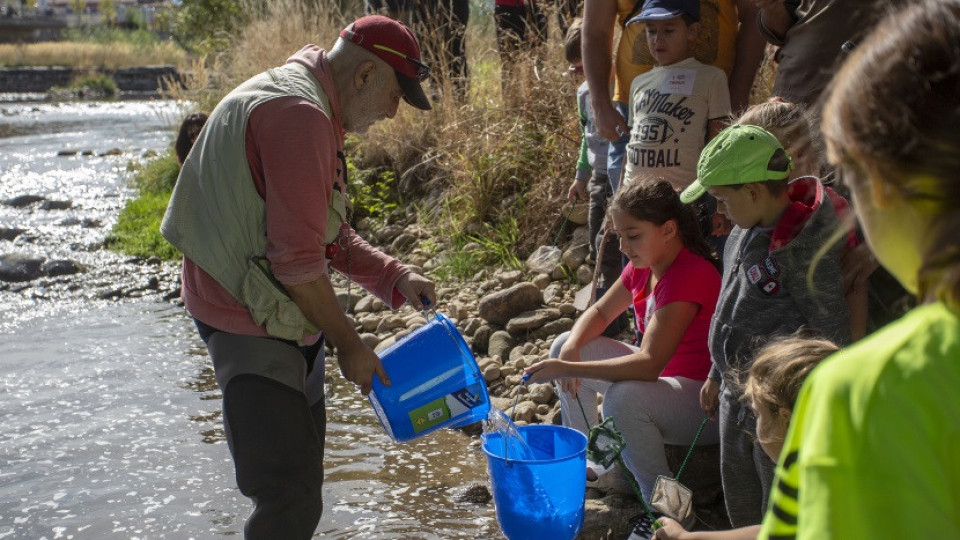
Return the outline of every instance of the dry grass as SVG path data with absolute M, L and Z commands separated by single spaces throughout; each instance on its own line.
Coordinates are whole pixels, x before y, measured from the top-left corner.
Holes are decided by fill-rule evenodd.
M 24 44 L 0 44 L 0 66 L 6 67 L 29 66 L 57 66 L 122 68 L 149 65 L 184 65 L 187 59 L 186 53 L 175 44 L 166 42 L 148 46 L 119 42 L 111 43 L 63 42 L 43 42 Z
M 351 139 L 351 156 L 360 168 L 381 168 L 397 172 L 400 200 L 411 205 L 426 198 L 430 203 L 419 206 L 438 234 L 455 241 L 468 235 L 498 242 L 516 236 L 517 249 L 523 253 L 551 238 L 560 222 L 566 187 L 574 171 L 579 145 L 579 130 L 576 118 L 575 83 L 567 75 L 557 31 L 546 45 L 543 63 L 535 71 L 530 60 L 518 67 L 513 86 L 520 89 L 510 101 L 501 98 L 500 68 L 491 24 L 478 24 L 475 12 L 468 30 L 467 45 L 471 72 L 469 96 L 462 102 L 454 99 L 449 82 L 441 79 L 429 92 L 435 95 L 433 111 L 424 112 L 402 105 L 397 117 L 374 126 L 365 136 Z M 330 48 L 341 28 L 355 16 L 329 12 L 319 16 L 297 0 L 278 0 L 272 3 L 238 35 L 234 46 L 218 58 L 204 60 L 205 69 L 193 69 L 194 78 L 175 97 L 192 96 L 207 108 L 232 87 L 266 68 L 278 65 L 307 42 Z M 504 224 L 518 223 L 523 234 L 505 234 Z
M 415 205 L 441 242 L 494 244 L 523 258 L 539 245 L 551 243 L 563 220 L 567 187 L 573 176 L 579 145 L 575 92 L 577 83 L 568 77 L 558 30 L 554 26 L 536 68 L 532 58 L 523 58 L 510 80 L 514 92 L 503 98 L 500 64 L 489 14 L 473 12 L 467 34 L 470 92 L 462 101 L 455 98 L 448 80 L 441 80 L 427 92 L 434 94 L 434 111 L 423 112 L 404 105 L 394 119 L 376 124 L 365 136 L 348 139 L 349 154 L 359 168 L 395 171 L 400 202 Z M 281 63 L 307 42 L 330 48 L 341 28 L 358 14 L 327 11 L 319 15 L 300 0 L 274 0 L 242 31 L 231 49 L 217 58 L 208 58 L 193 68 L 194 78 L 178 97 L 191 96 L 209 110 L 226 91 L 258 72 Z M 761 84 L 770 77 L 771 70 L 761 77 Z M 755 99 L 764 97 L 761 89 Z

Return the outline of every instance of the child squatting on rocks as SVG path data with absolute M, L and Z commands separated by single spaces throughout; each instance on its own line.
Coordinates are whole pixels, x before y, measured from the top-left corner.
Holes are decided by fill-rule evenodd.
M 839 225 L 835 212 L 819 181 L 813 178 L 813 197 L 793 201 L 789 196 L 787 181 L 794 164 L 774 135 L 756 126 L 734 125 L 724 130 L 706 146 L 698 164 L 698 179 L 680 195 L 689 204 L 708 191 L 718 200 L 718 210 L 735 224 L 724 249 L 723 284 L 710 330 L 711 372 L 700 393 L 701 405 L 708 414 L 719 416 L 721 455 L 721 478 L 728 515 L 734 528 L 760 524 L 773 477 L 774 465 L 754 439 L 756 418 L 742 402 L 740 374 L 747 372 L 758 348 L 767 340 L 804 330 L 844 345 L 850 341 L 850 318 L 843 292 L 838 245 L 821 256 L 819 252 Z M 809 269 L 819 255 L 814 272 Z
M 629 471 L 636 478 L 644 498 L 648 500 L 658 475 L 671 475 L 663 444 L 691 445 L 704 417 L 699 405 L 699 391 L 711 366 L 707 342 L 708 330 L 720 287 L 720 277 L 690 207 L 683 205 L 669 182 L 641 181 L 617 191 L 608 211 L 620 239 L 620 249 L 631 261 L 606 294 L 577 320 L 570 332 L 559 335 L 551 347 L 550 358 L 526 369 L 532 383 L 559 380 L 563 424 L 585 433 L 597 422 L 597 393 L 603 394 L 603 417 L 613 417 L 627 444 L 622 455 Z M 637 323 L 643 338 L 638 348 L 601 335 L 604 329 L 632 305 L 637 315 Z M 716 445 L 718 438 L 716 424 L 709 422 L 698 443 Z
M 797 396 L 806 377 L 820 361 L 839 349 L 836 345 L 826 340 L 792 336 L 771 342 L 758 351 L 755 361 L 750 367 L 743 393 L 744 402 L 757 417 L 755 437 L 769 459 L 777 460 L 780 455 Z M 729 531 L 687 532 L 676 521 L 663 516 L 660 520 L 662 526 L 652 538 L 660 540 L 754 540 L 760 529 L 759 524 Z

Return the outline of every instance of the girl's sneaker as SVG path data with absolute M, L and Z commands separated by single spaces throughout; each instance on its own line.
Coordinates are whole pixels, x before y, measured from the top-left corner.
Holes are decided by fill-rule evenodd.
M 633 517 L 629 519 L 633 524 L 632 531 L 627 540 L 648 540 L 652 538 L 655 532 L 654 523 L 654 519 L 658 519 L 662 516 L 655 511 L 653 519 L 645 512 Z

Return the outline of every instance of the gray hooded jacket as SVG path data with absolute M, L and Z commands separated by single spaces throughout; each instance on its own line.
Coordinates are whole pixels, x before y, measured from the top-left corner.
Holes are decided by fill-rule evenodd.
M 851 341 L 849 312 L 845 299 L 840 264 L 840 245 L 839 241 L 820 260 L 815 260 L 818 252 L 840 226 L 835 211 L 820 182 L 816 180 L 813 192 L 812 212 L 795 236 L 785 245 L 770 251 L 771 237 L 762 232 L 754 234 L 735 226 L 726 243 L 722 287 L 710 329 L 709 345 L 713 364 L 709 377 L 714 380 L 740 383 L 752 362 L 757 349 L 774 338 L 792 334 L 801 329 L 829 339 L 842 346 Z M 809 268 L 815 264 L 811 287 L 807 276 Z

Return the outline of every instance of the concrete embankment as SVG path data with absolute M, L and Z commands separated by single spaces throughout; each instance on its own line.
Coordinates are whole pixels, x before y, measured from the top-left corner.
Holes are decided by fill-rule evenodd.
M 131 68 L 80 68 L 55 66 L 51 67 L 16 67 L 0 69 L 0 92 L 46 92 L 55 87 L 68 85 L 77 78 L 94 74 L 105 74 L 112 78 L 121 92 L 156 92 L 169 87 L 172 81 L 179 81 L 181 76 L 175 66 L 161 65 L 163 66 L 147 66 Z

